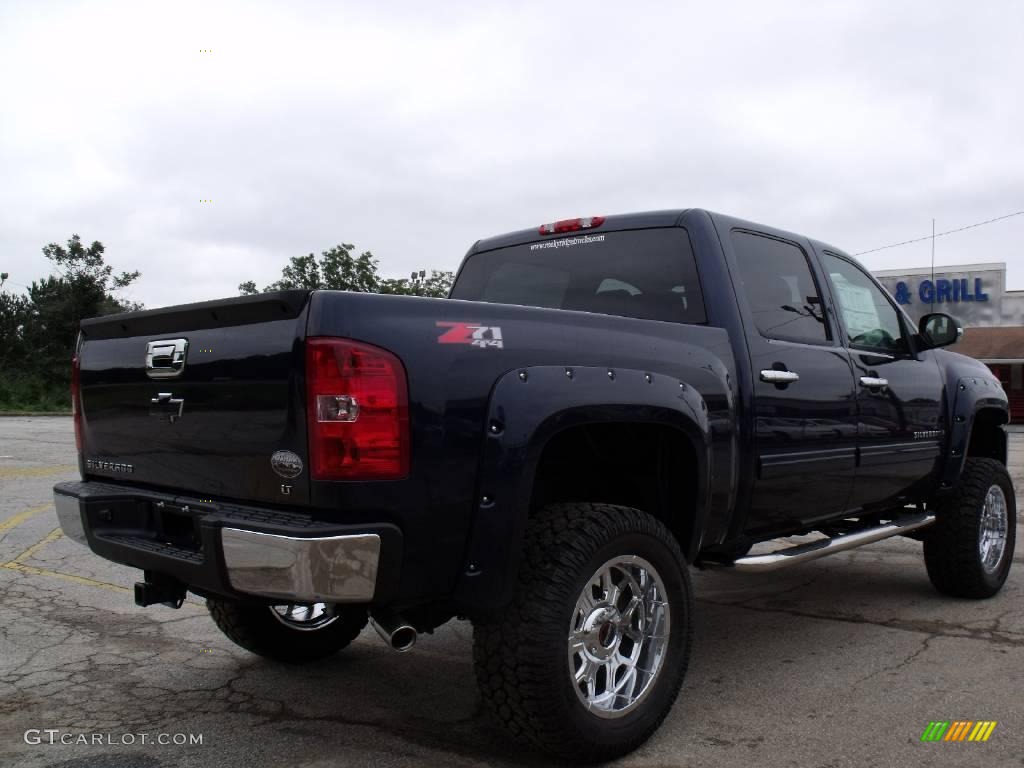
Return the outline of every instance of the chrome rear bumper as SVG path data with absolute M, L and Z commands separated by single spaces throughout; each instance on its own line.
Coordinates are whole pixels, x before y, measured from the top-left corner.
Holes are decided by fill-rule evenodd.
M 59 493 L 54 493 L 54 504 L 61 529 L 66 537 L 81 544 L 88 545 L 82 518 L 82 514 L 78 498 Z
M 221 534 L 224 561 L 230 585 L 237 591 L 259 596 L 306 602 L 358 603 L 371 601 L 375 592 L 381 545 L 380 537 L 375 534 L 346 535 L 317 538 L 299 538 L 224 527 Z
M 59 484 L 55 488 L 54 503 L 61 528 L 68 538 L 86 545 L 104 558 L 176 581 L 199 594 L 224 595 L 238 600 L 250 596 L 285 602 L 367 603 L 388 599 L 397 586 L 402 546 L 401 533 L 393 525 L 340 525 L 310 522 L 310 517 L 286 512 L 198 501 L 172 495 L 99 482 L 85 481 Z

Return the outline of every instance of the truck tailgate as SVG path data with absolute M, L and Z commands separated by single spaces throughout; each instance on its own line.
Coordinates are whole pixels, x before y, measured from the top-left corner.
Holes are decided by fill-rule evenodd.
M 306 431 L 302 408 L 302 348 L 308 291 L 289 291 L 84 320 L 78 356 L 82 415 L 82 453 L 85 474 L 220 498 L 302 503 L 308 499 L 308 472 L 289 478 L 299 462 L 306 463 Z M 278 458 L 273 469 L 270 458 L 279 451 Z

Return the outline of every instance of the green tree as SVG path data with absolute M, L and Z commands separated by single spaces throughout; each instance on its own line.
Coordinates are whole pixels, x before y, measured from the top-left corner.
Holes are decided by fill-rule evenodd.
M 431 270 L 428 276 L 424 270 L 417 272 L 413 272 L 410 279 L 385 279 L 380 282 L 379 293 L 396 294 L 443 298 L 449 294 L 455 275 L 449 271 Z
M 24 327 L 28 320 L 29 304 L 28 297 L 0 291 L 0 372 L 13 370 L 14 366 L 20 364 L 26 358 L 23 335 Z
M 42 249 L 43 253 L 63 275 L 67 279 L 75 283 L 97 287 L 104 295 L 103 306 L 104 314 L 125 310 L 126 305 L 115 298 L 113 294 L 127 287 L 139 278 L 140 271 L 125 272 L 115 275 L 112 266 L 106 264 L 103 255 L 106 249 L 101 242 L 95 241 L 87 247 L 82 244 L 79 234 L 74 234 L 67 242 L 66 248 L 56 243 L 50 243 Z
M 105 262 L 103 245 L 97 240 L 86 247 L 76 233 L 63 245 L 51 243 L 42 249 L 58 273 L 32 282 L 27 297 L 14 297 L 0 293 L 0 341 L 5 349 L 0 355 L 0 407 L 49 408 L 67 405 L 71 360 L 80 322 L 84 318 L 142 308 L 139 304 L 123 301 L 115 294 L 133 283 L 140 276 L 138 271 L 117 273 Z
M 453 273 L 431 270 L 429 277 L 424 270 L 413 274 L 410 279 L 382 279 L 378 272 L 378 261 L 369 250 L 355 256 L 355 245 L 343 243 L 321 253 L 319 257 L 312 253 L 305 256 L 291 257 L 287 265 L 282 269 L 281 278 L 264 288 L 263 292 L 300 288 L 305 289 L 324 289 L 425 296 L 446 296 L 453 280 Z M 242 295 L 251 295 L 260 292 L 253 280 L 239 283 L 238 290 Z

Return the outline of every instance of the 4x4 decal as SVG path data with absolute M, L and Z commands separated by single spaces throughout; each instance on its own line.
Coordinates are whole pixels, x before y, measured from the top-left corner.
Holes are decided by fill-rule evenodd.
M 439 344 L 466 344 L 484 348 L 488 347 L 503 348 L 502 328 L 495 326 L 488 326 L 467 322 L 441 322 L 436 323 L 437 327 L 448 329 L 438 339 Z

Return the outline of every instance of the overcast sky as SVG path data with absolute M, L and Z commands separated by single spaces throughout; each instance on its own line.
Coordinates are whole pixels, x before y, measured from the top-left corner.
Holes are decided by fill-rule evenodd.
M 386 3 L 44 2 L 0 2 L 0 266 L 14 291 L 49 271 L 40 247 L 78 232 L 85 241 L 101 240 L 115 269 L 141 269 L 142 277 L 126 296 L 156 306 L 233 295 L 240 280 L 273 281 L 287 258 L 348 241 L 375 253 L 385 274 L 401 277 L 414 268 L 454 269 L 475 239 L 564 217 L 688 206 L 706 207 L 814 236 L 853 252 L 928 234 L 933 216 L 940 231 L 1024 209 L 1024 4 L 1017 2 L 772 2 Z M 1024 289 L 1024 216 L 937 240 L 937 264 L 1006 261 L 1010 288 Z M 862 257 L 871 268 L 927 266 L 930 246 L 925 242 Z

